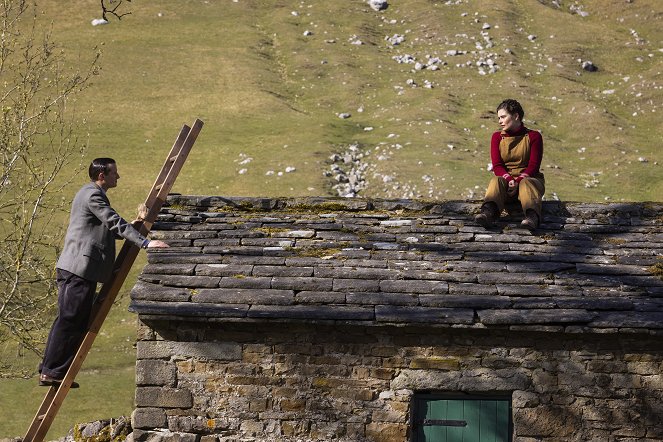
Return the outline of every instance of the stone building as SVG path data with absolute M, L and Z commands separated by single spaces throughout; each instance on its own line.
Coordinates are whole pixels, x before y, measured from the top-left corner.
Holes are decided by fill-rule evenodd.
M 135 440 L 216 441 L 322 441 L 439 442 L 462 434 L 468 441 L 663 441 L 663 204 L 544 204 L 545 224 L 535 233 L 517 229 L 521 215 L 513 213 L 490 232 L 473 224 L 478 203 L 343 199 L 275 199 L 172 196 L 159 218 L 152 235 L 170 242 L 171 248 L 152 252 L 131 294 L 131 310 L 139 315 L 136 375 L 136 407 L 133 418 Z

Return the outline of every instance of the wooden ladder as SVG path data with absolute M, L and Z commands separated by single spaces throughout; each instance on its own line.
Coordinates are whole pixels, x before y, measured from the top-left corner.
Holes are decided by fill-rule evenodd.
M 42 442 L 46 435 L 87 355 L 123 284 L 139 252 L 139 247 L 126 240 L 114 263 L 113 274 L 110 281 L 103 284 L 99 293 L 99 298 L 102 302 L 96 305 L 88 330 L 61 384 L 49 387 L 41 405 L 23 439 L 24 442 Z M 147 235 L 155 221 L 203 125 L 202 120 L 196 119 L 192 128 L 184 124 L 145 202 L 149 210 L 143 221 L 134 225 L 143 235 Z

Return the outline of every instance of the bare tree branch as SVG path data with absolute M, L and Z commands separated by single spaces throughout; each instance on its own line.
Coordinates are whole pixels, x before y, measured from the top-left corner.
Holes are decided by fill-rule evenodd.
M 57 50 L 50 31 L 37 24 L 36 9 L 31 9 L 24 0 L 0 0 L 0 73 L 6 86 L 0 96 L 0 244 L 0 344 L 4 348 L 12 344 L 20 351 L 39 353 L 44 341 L 56 298 L 53 266 L 61 244 L 68 206 L 61 196 L 62 189 L 69 183 L 80 165 L 85 145 L 76 135 L 77 123 L 69 107 L 72 98 L 87 87 L 95 73 L 99 54 L 94 54 L 86 72 L 66 70 L 66 60 L 61 52 Z M 11 361 L 3 361 L 1 368 L 3 372 L 12 366 Z
M 115 16 L 119 21 L 124 16 L 132 14 L 130 12 L 119 13 L 118 10 L 124 1 L 130 3 L 131 0 L 100 0 L 102 11 L 102 18 L 108 22 L 108 15 Z M 114 4 L 114 6 L 108 6 Z

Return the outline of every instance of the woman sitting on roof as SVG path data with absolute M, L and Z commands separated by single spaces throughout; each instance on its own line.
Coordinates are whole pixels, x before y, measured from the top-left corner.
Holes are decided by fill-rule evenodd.
M 490 228 L 499 217 L 507 202 L 519 200 L 525 217 L 520 225 L 529 230 L 534 230 L 539 226 L 541 219 L 542 198 L 545 191 L 544 176 L 539 170 L 543 154 L 543 142 L 541 134 L 537 131 L 526 128 L 523 123 L 524 111 L 518 100 L 508 99 L 501 102 L 497 108 L 499 124 L 502 130 L 493 133 L 491 141 L 491 158 L 494 176 L 489 183 L 480 213 L 475 217 L 475 221 L 486 228 Z

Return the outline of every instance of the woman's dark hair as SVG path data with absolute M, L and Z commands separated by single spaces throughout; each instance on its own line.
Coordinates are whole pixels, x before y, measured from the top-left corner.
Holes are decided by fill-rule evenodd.
M 513 115 L 515 114 L 519 115 L 520 122 L 522 122 L 524 115 L 524 111 L 520 103 L 513 99 L 506 99 L 499 104 L 496 111 L 502 109 L 506 110 L 509 114 Z
M 97 158 L 92 161 L 89 167 L 89 176 L 93 181 L 97 181 L 99 177 L 99 174 L 103 172 L 105 174 L 109 173 L 110 169 L 110 164 L 116 164 L 115 160 L 111 158 Z

